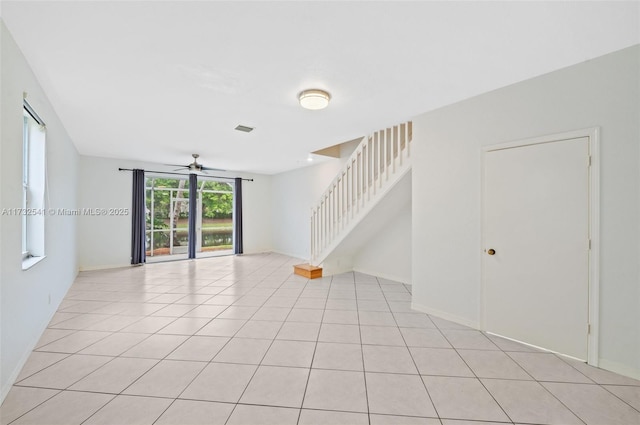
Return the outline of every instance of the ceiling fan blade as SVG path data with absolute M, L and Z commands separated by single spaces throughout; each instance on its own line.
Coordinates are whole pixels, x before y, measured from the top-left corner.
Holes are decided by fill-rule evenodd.
M 201 170 L 215 171 L 219 171 L 223 172 L 227 171 L 227 170 L 216 168 L 209 167 L 203 166 L 202 165 Z

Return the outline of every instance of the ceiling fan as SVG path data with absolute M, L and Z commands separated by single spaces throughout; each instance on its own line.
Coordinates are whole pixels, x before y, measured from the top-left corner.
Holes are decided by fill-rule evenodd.
M 188 169 L 189 171 L 193 171 L 202 172 L 206 174 L 206 171 L 226 171 L 226 170 L 215 168 L 207 167 L 197 162 L 198 157 L 199 159 L 199 154 L 192 154 L 194 161 L 191 163 L 186 165 L 168 164 L 169 165 L 181 167 L 173 171 L 177 171 L 183 169 Z

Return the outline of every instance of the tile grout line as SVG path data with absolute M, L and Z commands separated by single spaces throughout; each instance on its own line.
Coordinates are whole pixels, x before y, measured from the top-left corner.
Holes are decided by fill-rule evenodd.
M 235 411 L 243 396 L 249 386 L 257 373 L 268 352 L 273 345 L 278 335 L 284 326 L 286 322 L 286 318 L 285 317 L 285 321 L 282 322 L 278 331 L 275 336 L 271 339 L 271 342 L 265 351 L 251 377 L 247 382 L 247 383 L 239 397 L 234 407 L 230 413 L 225 423 L 226 424 L 229 420 Z M 264 306 L 268 300 L 276 294 L 277 290 L 278 290 L 286 283 L 288 278 L 287 277 L 278 287 L 265 301 L 261 306 Z M 256 314 L 259 309 L 259 307 L 251 316 L 247 321 L 247 322 Z M 295 304 L 294 302 L 291 308 L 287 316 L 287 317 L 291 314 L 291 310 L 294 308 Z M 300 297 L 302 290 L 296 299 L 296 303 Z M 308 282 L 308 280 L 305 284 L 305 287 Z M 303 404 L 304 398 L 303 399 L 301 405 Z M 239 332 L 242 328 L 241 328 L 237 331 Z M 242 326 L 245 327 L 246 323 Z M 254 288 L 255 286 L 251 287 Z
M 300 408 L 297 419 L 296 424 L 299 424 L 301 417 L 305 399 L 306 399 L 306 394 L 313 369 L 313 363 L 314 363 L 318 345 L 324 317 L 326 310 L 326 306 L 330 289 L 327 291 L 327 295 L 324 300 L 324 306 L 320 320 L 320 324 L 318 329 L 318 333 L 315 341 L 313 353 L 311 357 L 311 362 L 309 366 L 309 373 L 306 381 Z M 311 282 L 310 278 L 305 285 L 305 287 Z M 331 281 L 328 286 L 331 287 Z M 289 315 L 292 313 L 290 311 Z
M 59 395 L 66 392 L 85 393 L 90 394 L 94 393 L 110 395 L 113 396 L 107 402 L 97 409 L 87 418 L 83 421 L 87 421 L 113 401 L 117 396 L 136 397 L 141 397 L 160 398 L 173 400 L 169 404 L 156 418 L 153 422 L 157 422 L 174 404 L 184 392 L 203 371 L 210 364 L 215 363 L 213 360 L 227 345 L 233 338 L 243 339 L 236 335 L 250 322 L 259 322 L 262 320 L 254 319 L 257 313 L 263 308 L 265 308 L 265 304 L 269 299 L 273 299 L 276 295 L 277 291 L 284 288 L 281 287 L 285 286 L 288 288 L 292 286 L 289 278 L 283 276 L 281 281 L 276 288 L 271 288 L 272 282 L 264 286 L 259 285 L 263 282 L 268 282 L 267 276 L 272 276 L 275 278 L 280 275 L 278 271 L 289 264 L 290 260 L 286 260 L 287 257 L 282 257 L 275 255 L 269 255 L 267 261 L 266 257 L 259 259 L 259 263 L 255 263 L 248 266 L 240 266 L 235 269 L 228 263 L 222 267 L 226 273 L 217 275 L 216 280 L 210 281 L 212 280 L 206 279 L 209 284 L 195 286 L 191 287 L 190 292 L 186 292 L 180 299 L 168 304 L 162 303 L 164 306 L 143 316 L 134 322 L 116 331 L 106 331 L 110 335 L 94 342 L 83 348 L 73 353 L 66 353 L 52 352 L 57 354 L 64 355 L 64 357 L 48 366 L 30 374 L 22 379 L 22 381 L 41 372 L 70 357 L 77 355 L 103 357 L 110 357 L 112 358 L 96 369 L 90 372 L 78 380 L 72 383 L 66 388 L 61 390 L 59 389 L 54 389 L 55 393 L 50 397 L 37 405 L 24 412 L 18 417 L 12 420 L 12 422 L 17 420 L 43 405 Z M 177 335 L 185 337 L 185 340 L 169 351 L 169 353 L 160 359 L 149 359 L 155 361 L 155 364 L 130 384 L 123 390 L 117 394 L 111 393 L 104 393 L 93 391 L 89 391 L 73 390 L 69 389 L 78 382 L 83 380 L 114 361 L 116 358 L 129 359 L 134 357 L 129 357 L 122 355 L 127 351 L 141 344 L 149 338 L 156 335 Z M 273 289 L 269 296 L 258 306 L 255 306 L 256 310 L 250 315 L 248 319 L 241 319 L 245 321 L 239 329 L 234 332 L 232 336 L 225 338 L 229 338 L 216 353 L 212 358 L 205 362 L 189 360 L 187 359 L 168 359 L 169 356 L 185 344 L 192 338 L 198 335 L 195 334 L 204 328 L 204 327 L 209 325 L 213 321 L 221 314 L 226 311 L 237 302 L 245 297 L 249 297 L 252 296 L 252 291 L 261 288 L 268 289 Z M 160 362 L 165 360 L 170 361 L 181 362 L 204 363 L 205 365 L 185 387 L 177 397 L 162 397 L 139 395 L 128 395 L 123 394 L 124 391 L 140 379 L 151 370 L 157 366 Z M 175 304 L 179 301 L 189 297 L 191 295 L 212 295 L 205 300 L 192 308 L 197 308 L 197 306 L 208 305 L 204 303 L 209 301 L 224 292 L 232 288 L 233 286 L 238 289 L 243 293 L 236 298 L 232 304 L 226 305 L 224 309 L 214 317 L 208 318 L 209 320 L 203 325 L 198 328 L 195 332 L 188 334 L 183 333 L 181 334 L 160 334 L 159 332 L 174 323 L 181 318 L 185 318 L 185 315 L 189 313 L 192 309 L 184 313 L 180 316 L 169 316 L 155 315 L 160 311 L 168 307 L 176 305 L 190 305 L 188 304 Z M 148 317 L 170 317 L 174 319 L 153 333 L 148 334 L 145 332 L 139 334 L 147 335 L 144 339 L 138 342 L 121 353 L 115 356 L 111 356 L 104 354 L 80 354 L 80 352 L 99 343 L 116 334 L 123 334 L 122 329 L 123 329 Z M 332 305 L 333 308 L 327 308 L 331 293 L 331 289 L 338 291 L 346 288 L 340 286 L 342 282 L 336 281 L 334 285 L 332 277 L 332 282 L 329 283 L 329 290 L 323 298 L 324 300 L 324 308 L 321 309 L 322 312 L 319 325 L 318 332 L 316 336 L 314 350 L 311 357 L 311 365 L 308 366 L 309 372 L 305 385 L 305 389 L 302 398 L 302 403 L 298 415 L 297 421 L 300 422 L 305 398 L 307 390 L 310 380 L 310 376 L 313 369 L 313 365 L 320 341 L 320 333 L 328 310 L 335 311 L 344 311 L 340 308 L 335 310 L 336 307 L 344 306 L 346 303 L 339 302 Z M 532 380 L 522 379 L 496 378 L 479 378 L 478 373 L 470 367 L 468 362 L 461 355 L 459 351 L 464 349 L 459 349 L 450 344 L 451 348 L 462 361 L 471 371 L 474 377 L 473 379 L 480 381 L 484 388 L 503 411 L 508 419 L 509 417 L 501 404 L 497 402 L 497 400 L 484 384 L 483 379 L 490 380 L 501 380 L 512 381 L 531 382 L 535 382 L 544 388 L 546 392 L 551 394 L 551 396 L 570 412 L 574 414 L 580 421 L 585 422 L 579 417 L 561 401 L 556 397 L 542 384 L 548 382 L 557 382 L 555 381 L 539 381 L 532 377 L 530 373 L 526 369 L 522 368 L 526 374 L 532 378 Z M 397 315 L 405 309 L 405 301 L 401 298 L 397 300 L 395 294 L 392 298 L 390 293 L 395 291 L 395 289 L 390 287 L 391 292 L 388 294 L 384 289 L 383 291 L 380 281 L 376 277 L 377 286 L 381 291 L 382 296 L 391 314 L 394 319 L 395 325 L 388 327 L 391 329 L 398 329 L 405 347 L 408 350 L 414 365 L 417 370 L 417 363 L 407 344 L 407 341 L 400 328 Z M 359 287 L 356 281 L 355 272 L 350 272 L 354 275 L 353 282 L 355 293 L 355 298 L 353 298 L 356 306 L 356 313 L 358 329 L 360 341 L 359 346 L 360 344 L 361 359 L 363 363 L 363 371 L 365 382 L 365 398 L 367 402 L 367 416 L 370 424 L 371 420 L 371 414 L 369 404 L 368 390 L 367 386 L 366 377 L 367 372 L 364 366 L 364 347 L 369 345 L 376 346 L 387 346 L 383 343 L 373 344 L 364 344 L 363 342 L 362 323 L 360 319 L 360 312 L 361 302 L 368 301 L 360 298 L 358 289 Z M 162 293 L 156 295 L 152 298 L 146 299 L 142 302 L 138 302 L 134 300 L 116 301 L 109 302 L 104 306 L 100 308 L 106 309 L 107 306 L 111 306 L 119 304 L 130 304 L 134 305 L 138 304 L 140 305 L 151 304 L 149 305 L 158 304 L 153 302 L 153 299 L 161 296 L 164 294 L 173 293 L 169 291 L 179 291 L 190 290 L 186 283 L 181 285 L 173 284 L 170 284 L 180 277 L 181 271 L 177 271 L 170 274 L 172 278 L 163 279 L 162 283 L 153 286 L 158 286 L 173 287 L 173 289 L 166 290 Z M 241 398 L 247 390 L 250 385 L 252 380 L 254 379 L 258 369 L 263 366 L 264 359 L 275 342 L 278 334 L 287 323 L 299 323 L 293 321 L 289 322 L 287 319 L 292 315 L 296 302 L 303 298 L 303 295 L 306 289 L 310 287 L 308 279 L 304 284 L 303 289 L 298 294 L 293 305 L 289 307 L 287 307 L 289 311 L 284 319 L 281 323 L 276 334 L 273 338 L 268 338 L 271 342 L 267 348 L 258 365 L 256 365 L 256 369 L 245 387 L 240 397 Z M 99 298 L 101 292 L 119 292 L 114 290 L 106 283 L 100 283 L 101 278 L 98 276 L 92 275 L 92 279 L 95 279 L 95 283 L 91 283 L 91 285 L 97 285 L 93 288 L 84 286 L 90 283 L 82 281 L 83 286 L 81 290 L 75 292 L 73 297 L 86 298 Z M 60 338 L 48 342 L 45 346 L 65 338 L 83 331 L 96 332 L 106 332 L 99 330 L 86 329 L 91 327 L 115 317 L 125 317 L 129 315 L 121 315 L 118 313 L 110 315 L 106 313 L 107 318 L 88 326 L 77 329 L 67 329 L 49 328 L 53 330 L 68 330 L 73 332 Z M 573 365 L 565 361 L 561 358 L 562 361 L 578 371 L 582 375 L 584 375 L 589 382 L 587 383 L 575 383 L 577 384 L 598 386 L 605 390 L 607 394 L 612 395 L 626 405 L 629 405 L 634 412 L 639 410 L 635 408 L 615 394 L 610 391 L 606 386 L 606 384 L 601 384 L 598 382 L 591 382 L 595 381 L 578 369 Z M 215 286 L 215 288 L 223 288 L 215 294 L 200 294 L 197 292 L 212 285 L 216 282 L 224 284 L 228 281 L 224 279 L 228 279 L 230 283 L 229 285 L 221 286 Z M 226 403 L 228 404 L 234 404 L 233 408 L 227 417 L 227 421 L 229 421 L 235 409 L 238 405 L 259 406 L 277 407 L 277 406 L 257 404 L 253 403 L 240 403 L 239 400 L 235 403 Z M 105 313 L 93 312 L 73 313 L 67 312 L 70 314 L 77 314 L 75 316 L 62 321 L 62 322 L 74 320 L 75 319 L 81 323 L 83 319 L 81 316 L 85 315 L 86 316 L 94 314 L 103 314 Z M 424 388 L 425 388 L 437 415 L 439 415 L 427 388 L 425 383 L 418 369 L 418 376 L 421 380 Z M 445 340 L 450 343 L 449 339 L 444 334 L 443 329 L 447 328 L 441 328 L 442 324 L 438 325 L 434 323 L 435 327 Z M 343 295 L 338 293 L 335 299 L 340 300 L 352 299 L 346 296 L 349 294 L 345 292 Z M 506 355 L 510 360 L 515 361 L 510 355 L 511 351 L 506 351 L 498 346 L 498 350 Z M 379 415 L 395 416 L 417 417 L 404 414 L 398 414 L 382 413 Z M 384 374 L 400 375 L 415 376 L 412 374 L 386 372 L 378 372 Z M 316 409 L 310 408 L 310 410 L 327 411 L 341 412 L 340 410 L 326 409 Z M 44 387 L 34 387 L 16 384 L 14 385 L 21 388 L 40 388 L 44 389 Z M 126 288 L 127 290 L 131 289 L 133 284 L 133 278 L 128 278 L 126 280 L 132 282 L 131 284 L 127 284 Z M 85 309 L 85 307 L 80 305 L 82 301 L 71 305 L 78 305 L 77 309 Z M 249 337 L 244 339 L 250 340 L 253 339 L 264 339 L 262 338 Z M 288 366 L 279 366 L 277 367 L 298 368 L 297 366 Z M 36 351 L 34 348 L 33 352 L 50 353 L 49 351 Z M 303 308 L 299 308 L 302 310 L 321 310 L 313 308 L 311 309 Z M 190 276 L 186 278 L 188 283 L 191 281 L 192 277 Z M 375 306 L 374 299 L 372 299 L 372 304 L 366 304 L 368 305 Z M 216 270 L 212 268 L 210 269 L 205 269 L 206 273 L 210 270 Z M 335 344 L 351 344 L 349 343 L 341 342 Z M 638 387 L 634 385 L 624 385 L 622 386 Z M 368 289 L 365 285 L 361 290 L 367 290 Z M 572 384 L 562 381 L 558 381 L 559 383 Z M 226 363 L 235 364 L 237 363 L 225 362 L 218 362 L 221 363 Z M 390 302 L 390 298 L 394 299 L 394 303 Z M 202 337 L 212 337 L 210 336 L 199 335 Z M 314 323 L 312 322 L 298 322 L 301 323 Z M 133 294 L 137 294 L 139 292 L 130 292 Z M 312 301 L 308 305 L 314 305 Z M 198 283 L 201 281 L 205 281 L 205 279 L 201 279 Z M 416 327 L 416 329 L 420 329 L 423 327 Z M 337 371 L 344 371 L 341 369 L 337 369 Z M 216 403 L 224 403 L 226 402 L 213 402 Z M 91 305 L 88 301 L 86 305 Z M 403 289 L 407 290 L 406 285 Z M 108 278 L 112 280 L 113 276 Z M 324 368 L 315 368 L 321 370 Z M 326 369 L 330 371 L 335 369 Z M 394 308 L 390 309 L 393 304 Z M 349 282 L 345 282 L 343 283 L 349 284 Z M 218 289 L 210 289 L 214 291 Z M 264 294 L 264 292 L 260 292 L 258 293 Z M 367 298 L 371 295 L 367 294 Z M 407 313 L 411 313 L 411 311 L 407 311 Z M 183 399 L 187 401 L 191 399 Z M 442 376 L 449 376 L 447 375 L 439 375 Z M 148 279 L 152 279 L 149 276 Z M 227 296 L 233 296 L 232 294 Z M 99 300 L 94 302 L 100 302 Z M 72 308 L 71 306 L 66 308 Z M 375 313 L 375 310 L 371 311 Z M 426 315 L 424 316 L 428 317 L 430 316 Z M 489 351 L 495 351 L 494 349 Z M 516 361 L 516 364 L 520 365 Z M 433 376 L 439 376 L 438 374 Z M 81 319 L 76 319 L 78 317 Z M 196 399 L 195 401 L 200 401 Z M 205 401 L 212 402 L 207 400 Z M 346 311 L 350 310 L 343 310 Z
M 608 389 L 605 385 L 622 386 L 626 386 L 626 385 L 606 384 L 602 384 L 596 381 L 585 374 L 568 361 L 562 356 L 555 353 L 552 353 L 558 358 L 566 364 L 593 382 L 593 383 L 609 393 L 633 409 L 640 413 L 640 409 L 636 408 L 613 392 Z M 637 387 L 632 385 L 627 386 L 633 387 Z M 549 391 L 546 387 L 544 388 Z
M 395 323 L 407 350 L 417 372 L 418 372 L 418 376 L 435 412 L 438 419 L 441 423 L 441 416 L 426 385 L 415 360 L 413 354 L 409 348 L 409 346 L 406 341 L 405 337 L 400 328 L 397 321 L 396 316 L 392 310 L 391 312 L 391 306 L 383 290 L 383 296 L 390 310 Z
M 567 383 L 560 381 L 542 381 L 537 379 L 519 363 L 507 352 L 503 351 L 508 357 L 524 370 L 528 375 L 532 377 L 533 381 L 537 383 L 544 391 L 550 395 L 584 424 L 587 422 L 581 418 L 575 411 L 568 406 L 554 394 L 545 386 L 543 384 L 544 382 L 548 382 Z
M 485 391 L 489 394 L 492 399 L 500 409 L 511 422 L 514 423 L 514 421 L 504 408 L 498 401 L 493 394 L 489 390 L 478 376 L 474 369 L 470 367 L 467 361 L 460 354 L 457 347 L 454 346 L 446 335 L 440 328 L 436 323 L 436 326 L 442 335 L 465 365 L 471 372 L 476 380 L 481 384 Z M 503 352 L 500 347 L 499 347 L 488 338 L 480 331 L 476 331 L 479 332 L 489 341 L 501 352 Z M 524 372 L 528 374 L 526 370 Z
M 130 394 L 124 394 L 125 391 L 140 380 L 152 370 L 158 366 L 162 361 L 168 360 L 170 360 L 166 358 L 169 356 L 176 350 L 186 342 L 190 337 L 191 336 L 187 336 L 187 338 L 181 343 L 163 357 L 159 359 L 158 358 L 150 359 L 148 360 L 152 360 L 156 361 L 156 363 L 142 374 L 135 379 L 128 385 L 112 398 L 107 404 L 112 401 L 115 397 L 123 395 L 129 396 Z M 156 332 L 149 334 L 149 336 L 143 340 L 131 347 L 126 350 L 118 356 L 114 358 L 139 358 L 146 359 L 146 357 L 129 357 L 123 356 L 123 354 L 137 346 L 141 344 L 145 341 L 156 335 L 165 335 L 163 334 L 158 334 L 158 332 L 166 327 L 173 323 L 178 319 L 184 317 L 184 315 L 176 318 L 172 321 L 163 327 L 157 330 Z M 206 367 L 206 364 L 200 371 L 187 385 L 174 400 L 174 401 L 178 399 L 178 398 L 182 393 L 202 372 Z M 223 313 L 223 312 L 227 310 L 228 306 L 227 308 L 223 309 L 218 315 Z M 145 397 L 147 396 L 131 394 L 135 396 Z M 205 305 L 202 303 L 195 306 L 194 309 L 198 306 Z M 171 305 L 175 305 L 175 301 L 174 303 L 169 304 L 166 306 Z M 210 320 L 207 324 L 211 322 L 216 316 Z M 151 315 L 147 315 L 144 317 L 151 317 Z M 188 294 L 183 297 L 180 299 L 184 298 L 190 294 Z M 87 375 L 86 374 L 85 378 L 91 374 L 91 373 Z M 220 349 L 223 350 L 224 346 Z M 129 326 L 125 326 L 123 329 Z M 134 322 L 134 324 L 139 322 L 137 321 L 138 322 Z M 170 405 L 174 404 L 172 402 Z M 186 336 L 184 335 L 179 335 L 182 336 Z M 205 325 L 203 327 L 207 325 L 205 323 Z M 97 413 L 97 411 L 93 413 Z M 212 297 L 209 298 L 213 298 L 213 295 Z M 146 303 L 145 301 L 143 304 Z M 208 363 L 210 362 L 205 362 Z M 168 406 L 167 409 L 169 408 Z
M 360 349 L 362 360 L 363 369 L 362 372 L 365 388 L 365 398 L 367 405 L 367 416 L 369 425 L 371 425 L 371 410 L 369 400 L 369 392 L 367 382 L 365 358 L 364 357 L 364 349 L 363 345 L 361 324 L 359 307 L 357 293 L 357 289 L 355 289 L 356 301 L 356 308 L 358 323 L 358 330 L 360 341 Z M 379 282 L 376 277 L 376 281 L 381 290 L 382 290 Z M 355 285 L 355 273 L 354 275 L 354 287 Z
M 41 402 L 32 408 L 26 411 L 17 417 L 7 424 L 8 425 L 12 424 L 13 423 L 29 413 L 42 405 L 56 396 L 63 392 L 65 390 L 57 390 L 57 392 Z

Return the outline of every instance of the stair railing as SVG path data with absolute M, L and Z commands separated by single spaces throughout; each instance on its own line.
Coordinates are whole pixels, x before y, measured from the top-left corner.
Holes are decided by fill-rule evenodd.
M 315 264 L 324 250 L 332 244 L 342 233 L 369 205 L 385 187 L 396 173 L 406 167 L 410 159 L 410 148 L 412 137 L 412 122 L 410 121 L 371 134 L 363 139 L 311 211 L 311 264 Z

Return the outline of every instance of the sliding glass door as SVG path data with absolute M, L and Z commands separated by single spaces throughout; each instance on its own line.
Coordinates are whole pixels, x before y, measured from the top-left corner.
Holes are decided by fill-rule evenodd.
M 146 177 L 146 255 L 149 262 L 188 258 L 188 244 L 190 236 L 196 239 L 196 257 L 233 254 L 233 185 L 222 181 L 206 180 L 198 182 L 196 202 L 196 235 L 189 235 L 188 225 L 190 212 L 189 201 L 189 180 L 186 178 Z
M 198 236 L 196 247 L 197 256 L 203 256 L 229 254 L 233 254 L 233 198 L 234 196 L 233 185 L 226 182 L 208 180 L 199 182 L 197 201 L 199 214 L 196 224 Z
M 187 179 L 146 177 L 146 224 L 147 258 L 151 260 L 158 257 L 169 257 L 173 259 L 187 258 L 188 239 L 189 189 L 189 182 Z

